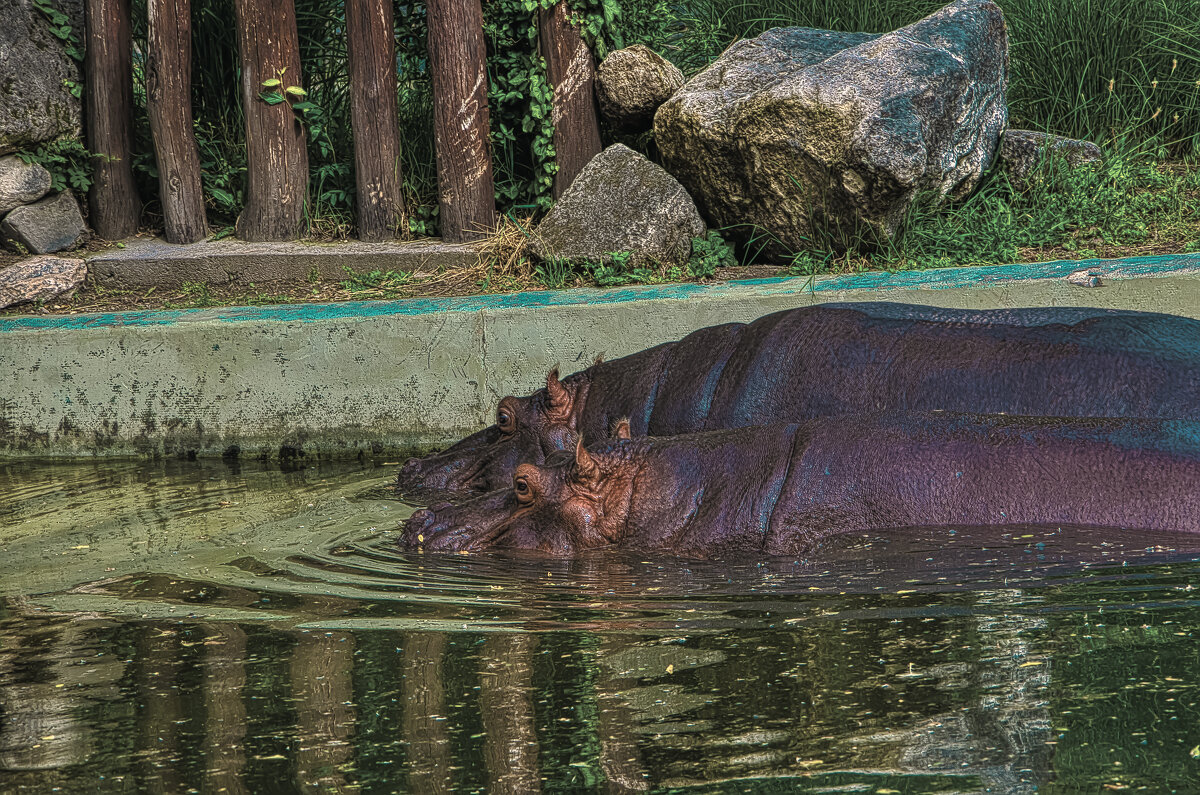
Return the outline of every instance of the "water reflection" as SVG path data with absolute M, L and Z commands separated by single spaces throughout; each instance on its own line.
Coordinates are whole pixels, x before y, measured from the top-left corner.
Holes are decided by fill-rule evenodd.
M 1190 539 L 1097 536 L 1084 528 L 1012 528 L 1004 538 L 971 528 L 847 539 L 815 559 L 717 564 L 594 555 L 565 561 L 516 556 L 415 556 L 394 552 L 393 532 L 406 511 L 384 497 L 388 472 L 366 468 L 285 473 L 201 467 L 119 473 L 65 469 L 19 481 L 23 501 L 0 517 L 0 755 L 0 791 L 289 792 L 964 792 L 1197 791 L 1200 785 L 1196 598 L 1197 552 Z M 58 558 L 73 562 L 55 577 L 30 578 L 14 560 L 49 571 Z M 164 489 L 154 508 L 144 504 L 146 478 Z M 83 490 L 90 507 L 72 508 Z

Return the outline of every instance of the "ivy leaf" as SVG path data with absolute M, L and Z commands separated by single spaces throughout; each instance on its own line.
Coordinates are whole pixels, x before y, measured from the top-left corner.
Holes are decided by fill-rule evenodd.
M 295 85 L 286 87 L 285 91 L 288 95 L 304 99 L 307 96 L 307 92 L 301 87 Z
M 268 88 L 276 88 L 282 85 L 281 80 L 276 78 L 272 78 L 262 82 L 261 86 Z
M 269 105 L 276 105 L 284 102 L 284 97 L 277 92 L 268 93 L 266 92 L 260 92 L 259 97 L 262 101 Z

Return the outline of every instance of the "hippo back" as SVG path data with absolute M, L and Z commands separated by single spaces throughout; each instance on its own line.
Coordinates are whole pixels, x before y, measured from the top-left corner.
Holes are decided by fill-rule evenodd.
M 743 328 L 731 342 L 732 350 L 713 347 L 712 369 L 716 386 L 694 413 L 703 417 L 696 429 L 735 427 L 883 410 L 950 411 L 1057 416 L 1200 418 L 1200 322 L 1164 314 L 1064 311 L 1066 322 L 1021 324 L 1019 310 L 960 316 L 953 320 L 922 317 L 875 315 L 853 308 L 824 308 L 817 310 L 776 313 Z M 672 389 L 667 383 L 658 388 L 659 402 L 668 400 Z M 1049 316 L 1045 309 L 1029 313 L 1041 322 Z

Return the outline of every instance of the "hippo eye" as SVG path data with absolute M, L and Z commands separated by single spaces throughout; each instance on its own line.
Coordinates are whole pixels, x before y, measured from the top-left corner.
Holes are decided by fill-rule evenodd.
M 515 430 L 515 421 L 513 416 L 509 409 L 503 407 L 498 410 L 496 424 L 500 431 L 504 433 L 509 433 Z
M 533 496 L 532 490 L 526 478 L 522 476 L 519 476 L 514 479 L 514 492 L 519 502 L 526 503 L 532 500 Z

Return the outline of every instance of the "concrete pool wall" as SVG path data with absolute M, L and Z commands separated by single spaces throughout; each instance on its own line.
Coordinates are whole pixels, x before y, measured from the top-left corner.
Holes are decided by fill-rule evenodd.
M 98 456 L 399 456 L 402 452 L 444 444 L 489 423 L 499 397 L 533 391 L 557 362 L 565 374 L 586 366 L 600 354 L 612 359 L 716 323 L 750 320 L 774 311 L 817 303 L 887 301 L 966 309 L 1038 306 L 1088 306 L 1162 312 L 1200 318 L 1200 254 L 905 272 L 609 289 L 583 289 L 458 298 L 74 315 L 0 316 L 0 458 Z M 1085 269 L 1101 279 L 1100 287 L 1079 287 L 1067 278 Z

